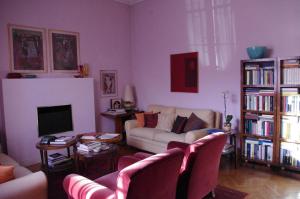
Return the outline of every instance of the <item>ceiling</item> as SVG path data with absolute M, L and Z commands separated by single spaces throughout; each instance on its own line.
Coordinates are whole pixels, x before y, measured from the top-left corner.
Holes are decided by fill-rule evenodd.
M 113 0 L 115 1 L 129 5 L 133 5 L 142 1 L 145 1 L 143 0 Z

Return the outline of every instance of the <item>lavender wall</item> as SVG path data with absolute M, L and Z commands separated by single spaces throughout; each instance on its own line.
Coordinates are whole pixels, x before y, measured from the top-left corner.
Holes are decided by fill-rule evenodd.
M 99 73 L 99 69 L 114 69 L 118 70 L 118 84 L 119 86 L 118 93 L 122 95 L 125 84 L 130 81 L 130 73 L 129 69 L 130 65 L 130 10 L 129 6 L 115 2 L 111 0 L 53 0 L 49 1 L 39 0 L 28 0 L 24 1 L 16 0 L 0 0 L 0 41 L 1 45 L 0 52 L 0 71 L 1 77 L 5 76 L 9 70 L 9 57 L 7 27 L 7 23 L 62 30 L 80 32 L 80 45 L 81 63 L 88 63 L 90 67 L 90 76 L 95 79 L 95 93 L 96 119 L 97 129 L 102 130 L 109 131 L 113 130 L 113 121 L 102 118 L 99 113 L 109 107 L 109 98 L 100 98 Z M 44 76 L 51 76 L 58 77 L 67 75 L 51 74 L 45 74 Z M 0 124 L 0 131 L 3 132 L 3 124 Z
M 246 0 L 146 0 L 133 7 L 131 11 L 132 29 L 132 71 L 140 107 L 144 108 L 149 104 L 154 103 L 184 107 L 201 108 L 209 108 L 223 112 L 223 104 L 222 91 L 228 91 L 230 95 L 228 106 L 228 113 L 233 114 L 236 122 L 239 118 L 240 101 L 239 97 L 240 81 L 240 60 L 248 58 L 245 51 L 246 47 L 256 45 L 265 45 L 271 49 L 270 56 L 291 56 L 300 54 L 300 48 L 298 44 L 300 40 L 300 0 L 254 0 L 250 1 Z M 181 93 L 170 93 L 170 54 L 177 53 L 192 52 L 199 51 L 199 93 L 195 94 Z

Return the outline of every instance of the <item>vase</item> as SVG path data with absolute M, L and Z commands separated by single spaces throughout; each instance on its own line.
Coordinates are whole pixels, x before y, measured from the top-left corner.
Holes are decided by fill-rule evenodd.
M 226 132 L 231 131 L 231 123 L 224 123 L 223 130 Z

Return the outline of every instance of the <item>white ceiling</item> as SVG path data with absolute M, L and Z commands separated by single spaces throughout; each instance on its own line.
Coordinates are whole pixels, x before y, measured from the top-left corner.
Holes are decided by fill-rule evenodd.
M 133 5 L 142 1 L 145 1 L 143 0 L 113 0 L 115 1 L 126 4 L 131 5 Z

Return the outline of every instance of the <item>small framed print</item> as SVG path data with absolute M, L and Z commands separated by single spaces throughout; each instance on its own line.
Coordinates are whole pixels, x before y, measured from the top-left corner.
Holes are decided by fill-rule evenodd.
M 101 96 L 104 97 L 116 97 L 117 95 L 118 86 L 117 81 L 117 70 L 100 70 L 100 80 Z
M 121 109 L 122 107 L 122 100 L 119 98 L 114 98 L 116 99 L 111 99 L 111 109 Z
M 78 71 L 78 67 L 80 64 L 79 43 L 79 33 L 75 32 L 62 31 L 58 30 L 49 30 L 49 35 L 50 57 L 50 62 L 51 68 L 53 72 L 69 72 L 73 73 Z
M 33 27 L 8 24 L 9 41 L 10 51 L 10 66 L 11 72 L 29 72 L 33 73 L 42 72 L 47 72 L 46 47 L 46 30 L 42 28 L 37 28 Z

